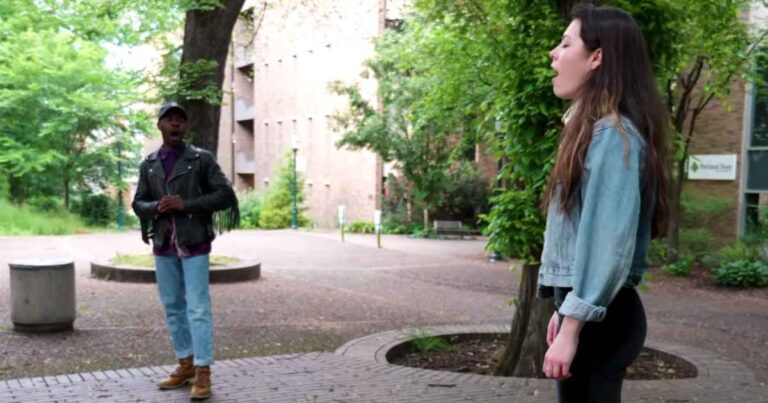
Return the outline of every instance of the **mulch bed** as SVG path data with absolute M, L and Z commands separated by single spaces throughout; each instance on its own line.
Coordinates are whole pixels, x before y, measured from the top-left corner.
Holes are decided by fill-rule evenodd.
M 483 375 L 491 375 L 497 363 L 505 344 L 506 340 L 500 337 L 490 338 L 486 336 L 470 338 L 464 337 L 450 336 L 446 337 L 451 346 L 448 350 L 442 351 L 421 352 L 413 351 L 412 346 L 406 354 L 390 359 L 392 364 L 428 369 L 478 374 Z M 656 350 L 644 348 L 637 360 L 628 370 L 626 379 L 641 380 L 675 379 L 696 377 L 697 373 L 695 366 L 676 356 Z

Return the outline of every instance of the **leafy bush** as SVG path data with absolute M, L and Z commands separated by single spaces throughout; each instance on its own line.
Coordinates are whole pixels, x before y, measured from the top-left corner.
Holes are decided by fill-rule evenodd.
M 415 231 L 419 230 L 423 230 L 422 223 L 400 224 L 396 224 L 391 222 L 387 222 L 382 225 L 382 233 L 387 234 L 401 234 L 399 235 L 407 234 L 411 234 Z
M 680 201 L 682 210 L 681 223 L 681 228 L 696 228 L 709 227 L 732 209 L 733 205 L 733 201 L 728 198 L 706 195 L 690 190 L 684 190 Z
M 4 199 L 0 199 L 0 234 L 5 235 L 57 235 L 78 233 L 84 231 L 85 225 L 77 215 L 64 211 L 53 213 L 44 213 L 28 207 L 13 204 Z
M 737 261 L 755 261 L 760 259 L 760 255 L 759 250 L 755 247 L 742 240 L 739 240 L 720 249 L 719 255 L 721 262 L 725 263 Z
M 695 259 L 693 255 L 684 255 L 680 256 L 677 262 L 663 266 L 664 271 L 675 276 L 686 276 L 690 275 Z
M 37 211 L 44 212 L 59 212 L 63 211 L 63 202 L 60 198 L 52 196 L 35 196 L 27 200 L 27 204 L 33 209 Z
M 664 240 L 660 239 L 653 239 L 651 242 L 648 253 L 648 257 L 649 265 L 654 266 L 660 266 L 664 264 L 667 260 L 668 256 L 668 250 Z
M 424 205 L 410 196 L 411 190 L 405 179 L 399 178 L 390 173 L 386 179 L 386 191 L 382 201 L 382 205 L 383 227 L 407 226 L 412 223 L 413 217 L 409 217 L 408 210 L 409 199 L 411 204 L 410 208 L 413 215 L 420 217 L 419 212 L 423 211 Z M 401 233 L 411 233 L 409 231 Z
M 432 215 L 436 218 L 442 218 L 459 220 L 476 225 L 479 214 L 486 214 L 489 209 L 490 186 L 487 179 L 483 177 L 474 162 L 464 161 L 449 170 L 449 174 L 444 196 Z
M 680 230 L 679 237 L 679 243 L 680 251 L 684 254 L 690 254 L 697 258 L 709 251 L 711 247 L 711 234 L 707 229 L 701 228 L 684 228 Z
M 764 259 L 768 260 L 768 206 L 765 206 L 756 220 L 749 220 L 747 233 L 743 239 L 746 244 L 755 248 L 755 249 Z
M 350 233 L 375 233 L 375 227 L 373 223 L 369 222 L 360 221 L 356 221 L 346 226 L 346 231 Z
M 264 198 L 262 194 L 252 191 L 238 196 L 240 213 L 240 227 L 244 229 L 253 229 L 259 227 L 259 220 L 262 207 L 264 203 Z
M 419 329 L 414 329 L 409 332 L 409 336 L 413 339 L 411 341 L 415 350 L 422 353 L 433 351 L 444 351 L 449 350 L 453 347 L 446 339 L 434 335 L 429 332 Z
M 78 214 L 82 217 L 86 224 L 92 226 L 106 226 L 113 222 L 115 217 L 115 209 L 113 205 L 113 201 L 105 194 L 85 195 L 80 202 L 77 210 Z
M 716 280 L 720 285 L 732 287 L 762 287 L 768 285 L 768 264 L 763 261 L 736 260 L 725 263 L 712 272 Z

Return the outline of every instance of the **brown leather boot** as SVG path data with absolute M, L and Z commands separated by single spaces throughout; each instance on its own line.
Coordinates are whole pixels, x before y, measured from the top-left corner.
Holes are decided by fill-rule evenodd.
M 210 366 L 200 366 L 196 368 L 196 374 L 194 383 L 190 395 L 190 399 L 193 401 L 198 401 L 208 399 L 211 395 L 211 391 Z
M 195 376 L 195 368 L 193 364 L 193 357 L 191 356 L 179 360 L 179 366 L 165 379 L 158 384 L 159 388 L 163 390 L 179 388 L 191 382 Z

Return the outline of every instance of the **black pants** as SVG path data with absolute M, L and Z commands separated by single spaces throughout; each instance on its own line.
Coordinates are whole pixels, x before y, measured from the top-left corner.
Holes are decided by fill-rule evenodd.
M 577 351 L 570 370 L 572 377 L 557 383 L 558 398 L 560 403 L 617 403 L 621 401 L 621 389 L 627 367 L 636 359 L 643 345 L 646 335 L 646 317 L 640 298 L 634 288 L 622 288 L 607 309 L 606 318 L 601 322 L 587 322 L 580 333 Z M 559 320 L 562 324 L 562 315 Z

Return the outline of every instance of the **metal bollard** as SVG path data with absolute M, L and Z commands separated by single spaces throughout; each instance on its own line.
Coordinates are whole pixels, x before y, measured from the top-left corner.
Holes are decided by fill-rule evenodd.
M 75 305 L 75 280 L 74 261 L 66 259 L 17 259 L 9 262 L 10 272 L 11 317 L 15 330 L 25 332 L 51 332 L 72 330 L 76 314 Z

